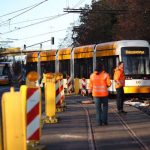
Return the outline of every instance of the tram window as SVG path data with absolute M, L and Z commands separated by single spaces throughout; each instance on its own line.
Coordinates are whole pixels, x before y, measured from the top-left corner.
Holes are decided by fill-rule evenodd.
M 127 56 L 123 56 L 123 60 L 125 64 L 125 74 L 147 74 L 150 72 L 150 68 L 149 70 L 150 67 L 148 67 L 147 68 L 149 60 L 147 56 L 143 56 L 133 55 L 129 56 L 129 55 Z
M 37 63 L 28 63 L 26 64 L 27 68 L 26 66 L 27 70 L 27 73 L 31 71 L 37 71 Z
M 12 67 L 12 63 L 8 62 L 0 62 L 0 80 L 1 80 L 0 84 L 2 85 L 6 84 L 5 85 L 10 83 L 8 82 L 12 82 L 9 80 L 13 77 L 11 76 L 15 74 L 14 73 Z
M 49 73 L 47 72 L 55 72 L 55 61 L 50 61 L 46 62 L 42 62 L 41 64 L 41 68 L 43 74 L 43 72 Z
M 146 74 L 150 74 L 150 59 L 147 59 L 146 62 Z
M 116 60 L 119 58 L 115 56 L 111 56 L 113 57 L 105 57 L 97 58 L 97 62 L 102 62 L 104 64 L 104 68 L 107 73 L 109 73 L 111 80 L 113 78 L 114 70 L 116 67 Z
M 9 68 L 8 64 L 6 64 L 3 66 L 2 75 L 8 75 L 9 69 Z
M 93 70 L 93 59 L 91 58 L 87 58 L 85 59 L 75 59 L 74 62 L 74 67 L 75 77 L 82 78 L 82 77 L 86 78 L 90 78 L 89 77 Z
M 0 66 L 0 76 L 4 75 L 2 73 L 3 71 L 3 67 Z
M 79 71 L 80 73 L 80 66 L 79 68 L 80 64 L 80 62 L 79 64 L 77 60 L 75 60 L 74 63 L 74 69 L 75 77 L 80 78 L 81 78 Z
M 65 78 L 67 76 L 65 75 L 70 75 L 70 60 L 63 60 L 59 61 L 59 72 L 61 72 Z

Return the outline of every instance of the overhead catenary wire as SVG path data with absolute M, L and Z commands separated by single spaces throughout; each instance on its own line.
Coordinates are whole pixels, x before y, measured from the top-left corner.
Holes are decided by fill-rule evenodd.
M 47 17 L 38 18 L 30 20 L 29 20 L 17 22 L 8 24 L 9 23 L 0 24 L 0 27 L 5 26 L 7 26 L 19 24 L 28 22 L 32 22 L 33 21 L 45 19 L 51 18 L 54 16 L 51 16 Z M 83 3 L 85 0 L 81 1 L 83 0 L 81 0 L 72 7 L 75 8 L 79 5 Z M 33 6 L 35 6 L 35 3 L 34 5 L 27 7 L 23 9 L 21 9 L 17 11 L 10 13 L 8 14 L 11 14 L 25 9 L 29 8 Z M 69 0 L 68 3 L 67 7 L 69 7 Z M 6 14 L 2 16 L 8 15 Z M 66 1 L 66 3 L 67 3 L 67 2 Z M 1 16 L 0 15 L 0 17 L 1 17 Z
M 74 5 L 73 8 L 76 8 L 77 6 L 82 4 L 85 0 L 79 0 L 79 2 Z
M 66 7 L 69 7 L 69 0 L 66 0 Z
M 14 32 L 14 31 L 21 30 L 21 29 L 26 28 L 32 26 L 32 25 L 40 24 L 40 23 L 43 23 L 48 21 L 52 19 L 55 19 L 55 18 L 52 17 L 52 18 L 49 18 L 45 20 L 28 25 L 25 26 L 19 27 L 9 31 L 11 31 L 3 32 L 3 33 L 1 33 L 1 35 L 8 34 L 8 33 Z M 78 6 L 77 5 L 81 4 L 81 3 L 83 3 L 83 1 L 85 1 L 85 0 L 83 0 L 83 1 L 82 0 L 79 0 L 79 2 L 73 8 Z M 63 14 L 61 15 L 56 16 L 56 18 L 66 14 L 65 15 L 68 14 L 69 12 Z M 48 0 L 46 0 L 40 3 L 37 4 L 38 5 Z M 13 25 L 9 22 L 9 27 L 10 25 Z M 1 23 L 0 26 L 1 26 Z M 8 19 L 8 20 L 10 20 Z M 82 1 L 82 2 L 81 1 Z M 69 3 L 69 2 L 68 2 Z M 11 18 L 10 18 L 11 19 Z
M 33 36 L 27 37 L 20 39 L 17 40 L 19 41 L 27 39 L 34 38 L 41 36 L 45 36 L 44 35 L 53 33 L 60 32 L 66 30 L 66 29 L 67 28 L 63 29 L 53 31 L 40 34 L 35 35 Z
M 47 40 L 42 42 L 36 43 L 25 47 L 27 48 L 31 47 L 44 43 L 51 41 L 51 39 Z
M 26 10 L 21 13 L 14 16 L 5 21 L 1 22 L 0 26 L 2 23 L 8 22 L 9 20 L 9 22 L 13 19 L 19 16 L 20 16 L 25 13 L 33 9 L 47 1 L 49 0 L 45 0 L 37 4 Z
M 10 23 L 9 25 L 13 25 L 20 24 L 28 22 L 33 22 L 38 20 L 49 19 L 47 18 L 52 18 L 54 16 L 48 16 L 50 17 L 45 17 L 39 18 L 28 20 L 18 22 Z M 4 23 L 6 24 L 0 25 L 0 27 L 4 26 L 8 26 L 8 24 L 9 23 Z
M 20 27 L 15 27 L 15 29 L 11 30 L 5 32 L 5 31 L 2 33 L 0 34 L 2 35 L 17 31 L 18 30 L 20 30 L 28 27 L 42 23 L 49 21 L 53 19 L 55 19 L 64 15 L 69 14 L 68 12 L 66 13 L 65 13 L 55 16 L 51 18 L 45 17 L 47 19 L 43 20 L 45 18 L 42 19 L 41 17 L 42 21 L 36 22 L 35 23 Z M 50 34 L 48 33 L 42 33 L 44 34 L 36 35 L 34 37 L 41 36 L 45 34 Z M 81 0 L 80 0 L 74 7 L 78 7 L 76 6 L 79 5 L 79 2 L 81 3 Z M 25 38 L 25 39 L 32 38 L 34 38 L 32 37 L 34 36 L 30 37 Z M 62 30 L 58 30 L 55 32 L 59 32 L 62 31 Z M 13 25 L 10 23 L 9 21 L 9 25 Z M 50 32 L 50 33 L 54 33 L 55 31 L 54 32 Z M 68 4 L 69 2 L 69 0 L 68 0 Z M 16 40 L 19 41 L 19 40 L 20 39 Z M 37 20 L 39 19 L 34 19 Z M 14 22 L 13 24 L 15 24 Z M 64 30 L 66 29 L 62 29 Z M 22 38 L 21 40 L 23 40 Z
M 71 8 L 75 8 L 79 5 L 81 4 L 86 0 L 80 0 Z M 69 0 L 66 0 L 66 8 L 70 8 L 69 4 Z
M 32 7 L 36 5 L 37 4 L 34 4 L 32 5 L 21 9 L 8 13 L 5 14 L 0 16 L 0 18 L 10 15 L 14 14 L 15 13 L 19 12 Z
M 17 28 L 13 30 L 8 31 L 3 33 L 0 34 L 2 35 L 7 34 L 15 31 L 20 30 L 24 28 L 25 28 L 35 25 L 49 21 L 53 19 L 55 19 L 62 16 L 69 14 L 70 13 L 64 13 L 59 15 L 58 15 L 52 18 L 44 20 L 45 21 L 41 21 L 31 24 Z

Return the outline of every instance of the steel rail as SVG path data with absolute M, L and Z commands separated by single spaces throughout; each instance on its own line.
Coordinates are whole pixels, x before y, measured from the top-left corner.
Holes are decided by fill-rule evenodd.
M 119 119 L 119 120 L 124 128 L 125 129 L 126 129 L 133 140 L 139 145 L 141 150 L 149 150 L 148 146 L 141 140 L 129 126 L 126 122 L 121 116 L 121 115 L 117 113 L 117 112 L 111 104 L 112 110 L 116 115 Z
M 86 115 L 88 127 L 88 137 L 89 149 L 92 150 L 97 150 L 94 137 L 92 126 L 89 113 L 88 109 L 86 108 L 81 104 L 80 103 L 81 106 L 84 110 Z

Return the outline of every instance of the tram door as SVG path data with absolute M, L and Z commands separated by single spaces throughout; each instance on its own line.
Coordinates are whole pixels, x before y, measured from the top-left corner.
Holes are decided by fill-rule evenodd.
M 113 56 L 109 57 L 102 57 L 96 58 L 96 61 L 99 62 L 103 63 L 104 67 L 104 70 L 108 73 L 109 73 L 110 76 L 112 80 L 113 78 L 114 70 L 116 66 L 117 59 L 119 59 L 119 57 Z
M 70 75 L 70 60 L 69 59 L 67 60 L 59 60 L 59 72 L 62 73 L 64 78 L 66 78 L 67 75 Z
M 91 58 L 85 58 L 87 59 L 83 58 L 85 59 L 81 58 L 83 59 L 75 59 L 74 62 L 74 71 L 75 77 L 81 78 L 85 77 L 84 78 L 88 79 L 90 75 L 93 71 L 93 59 Z
M 26 71 L 27 73 L 31 71 L 37 71 L 37 62 L 28 62 L 26 65 L 26 69 L 27 67 Z
M 41 62 L 41 69 L 42 73 L 49 73 L 50 72 L 54 73 L 55 71 L 55 61 L 47 61 L 45 62 Z

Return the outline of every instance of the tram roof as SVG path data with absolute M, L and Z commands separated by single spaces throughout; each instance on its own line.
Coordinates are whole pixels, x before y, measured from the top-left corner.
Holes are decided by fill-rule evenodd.
M 76 53 L 89 52 L 94 51 L 94 46 L 96 45 L 86 45 L 84 46 L 75 47 L 74 49 L 74 53 Z
M 1 48 L 0 54 L 1 56 L 8 55 L 17 55 L 21 53 L 21 48 L 19 47 L 12 47 L 10 48 Z
M 63 48 L 58 50 L 59 55 L 62 55 L 71 54 L 71 48 Z
M 37 62 L 38 60 L 38 53 L 40 52 L 40 60 L 43 61 L 55 60 L 55 58 L 57 50 L 56 49 L 52 49 L 52 50 L 41 51 L 36 52 L 32 52 L 28 53 L 27 57 L 27 61 L 30 62 Z
M 44 50 L 40 51 L 31 52 L 33 51 L 29 52 L 28 50 L 28 53 L 27 57 L 38 57 L 38 53 L 40 52 L 40 56 L 42 57 L 47 56 L 56 55 L 57 50 L 53 49 L 54 50 L 45 50 L 43 51 Z
M 149 47 L 149 43 L 147 41 L 143 40 L 121 40 L 119 41 L 115 41 L 111 42 L 101 43 L 96 45 L 96 50 L 104 50 L 108 49 L 109 50 L 116 49 L 118 47 L 122 47 L 133 46 L 137 47 L 138 46 Z
M 109 49 L 107 50 L 115 49 L 117 46 L 117 42 L 109 42 L 105 43 L 101 43 L 96 45 L 96 49 L 97 51 L 100 50 L 104 50 Z
M 40 54 L 41 57 L 49 56 L 56 55 L 57 50 L 50 50 L 48 51 L 42 51 Z

